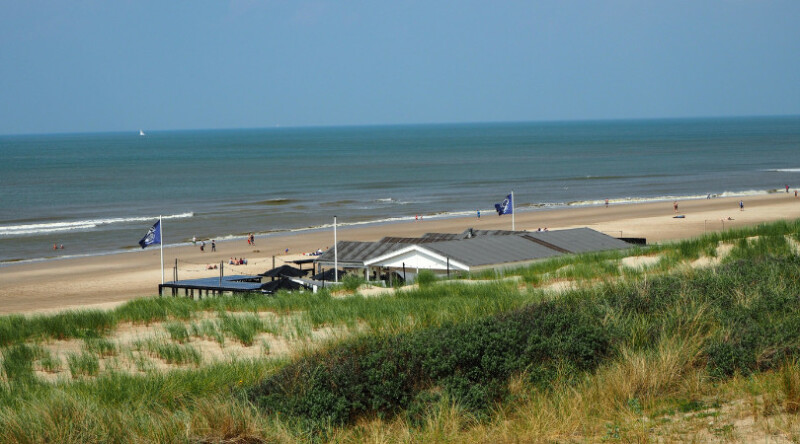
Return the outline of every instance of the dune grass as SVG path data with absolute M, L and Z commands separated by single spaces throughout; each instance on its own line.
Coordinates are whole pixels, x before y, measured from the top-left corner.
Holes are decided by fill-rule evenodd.
M 469 284 L 431 282 L 381 298 L 332 298 L 329 293 L 204 299 L 154 298 L 133 301 L 109 312 L 70 312 L 52 316 L 0 317 L 0 442 L 286 442 L 309 441 L 358 442 L 460 442 L 753 441 L 775 436 L 788 441 L 800 439 L 800 279 L 800 261 L 789 239 L 798 240 L 798 222 L 782 222 L 718 233 L 632 253 L 661 255 L 659 264 L 644 271 L 622 269 L 618 252 L 571 256 L 499 273 L 496 277 L 521 276 L 524 289 L 511 280 Z M 341 327 L 350 332 L 291 358 L 275 358 L 258 334 L 265 333 L 308 341 L 316 329 Z M 261 348 L 263 357 L 207 363 L 191 343 L 198 338 Z M 163 325 L 161 336 L 124 349 L 107 337 L 122 322 Z M 61 362 L 39 344 L 70 337 L 83 340 L 83 348 Z M 720 242 L 734 245 L 718 267 L 696 270 L 682 265 L 703 257 L 714 257 Z M 535 287 L 558 280 L 592 283 L 561 294 L 545 293 Z M 36 371 L 61 371 L 66 366 L 71 376 L 46 383 Z M 162 370 L 149 358 L 184 366 L 179 370 Z M 124 360 L 142 373 L 116 371 Z M 494 272 L 471 276 L 493 278 Z M 753 420 L 742 426 L 743 416 Z

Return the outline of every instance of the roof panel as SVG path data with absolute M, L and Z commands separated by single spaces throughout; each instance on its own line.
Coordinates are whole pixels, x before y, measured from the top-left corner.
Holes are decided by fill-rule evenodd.
M 464 263 L 472 267 L 493 264 L 498 264 L 542 259 L 560 255 L 561 253 L 518 236 L 485 236 L 455 241 L 443 242 L 424 245 L 423 248 L 432 250 L 450 258 Z

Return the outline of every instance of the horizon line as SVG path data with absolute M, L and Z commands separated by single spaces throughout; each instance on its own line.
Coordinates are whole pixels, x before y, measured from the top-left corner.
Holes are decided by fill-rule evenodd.
M 176 128 L 148 129 L 147 131 L 153 131 L 161 133 L 176 132 L 207 131 L 267 130 L 272 129 L 320 129 L 380 127 L 395 127 L 461 125 L 496 124 L 546 123 L 578 123 L 640 121 L 699 120 L 734 119 L 769 118 L 781 118 L 800 117 L 800 114 L 764 114 L 762 115 L 720 115 L 698 116 L 646 117 L 620 118 L 554 119 L 532 120 L 496 120 L 474 121 L 454 121 L 403 123 L 375 123 L 331 125 L 320 124 L 298 125 L 291 125 L 285 126 L 278 124 L 270 126 L 242 127 Z M 118 134 L 133 133 L 138 134 L 144 127 L 135 128 L 137 129 L 63 132 L 0 133 L 0 137 L 11 136 L 49 136 L 99 134 Z

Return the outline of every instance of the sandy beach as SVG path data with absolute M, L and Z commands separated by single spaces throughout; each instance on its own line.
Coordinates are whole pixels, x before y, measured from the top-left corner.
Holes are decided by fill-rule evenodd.
M 545 227 L 551 230 L 580 227 L 589 227 L 615 237 L 644 237 L 651 244 L 693 237 L 708 231 L 717 231 L 783 219 L 790 220 L 800 218 L 800 200 L 792 194 L 776 193 L 744 197 L 744 211 L 739 210 L 739 198 L 719 198 L 680 201 L 676 214 L 671 201 L 641 204 L 618 204 L 609 206 L 569 208 L 523 212 L 515 215 L 516 229 L 533 231 Z M 101 256 L 9 265 L 0 269 L 0 313 L 32 313 L 83 308 L 111 308 L 133 298 L 157 295 L 157 287 L 160 282 L 158 247 L 151 247 L 145 250 Z M 173 267 L 177 258 L 179 278 L 184 279 L 219 275 L 219 270 L 208 270 L 207 265 L 225 262 L 225 274 L 257 274 L 272 268 L 274 255 L 276 265 L 303 257 L 307 253 L 333 246 L 333 231 L 330 230 L 256 238 L 255 246 L 249 246 L 245 240 L 217 242 L 217 252 L 211 252 L 209 243 L 203 253 L 197 246 L 166 248 L 164 254 L 166 280 L 172 280 Z M 511 217 L 491 213 L 476 217 L 436 219 L 338 229 L 338 240 L 374 241 L 386 236 L 414 237 L 428 232 L 457 233 L 471 227 L 478 229 L 511 229 Z M 249 265 L 235 266 L 226 265 L 231 257 L 246 257 Z

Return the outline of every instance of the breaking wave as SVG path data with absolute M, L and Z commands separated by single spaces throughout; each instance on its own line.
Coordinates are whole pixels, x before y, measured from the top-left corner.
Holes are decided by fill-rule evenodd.
M 105 225 L 120 224 L 138 222 L 151 222 L 156 220 L 159 216 L 147 216 L 143 217 L 117 218 L 105 218 L 74 221 L 66 221 L 46 223 L 35 223 L 0 226 L 0 237 L 14 237 L 26 235 L 39 235 L 43 234 L 90 230 L 97 227 Z M 195 213 L 190 212 L 173 215 L 163 216 L 162 219 L 176 219 L 193 217 Z

